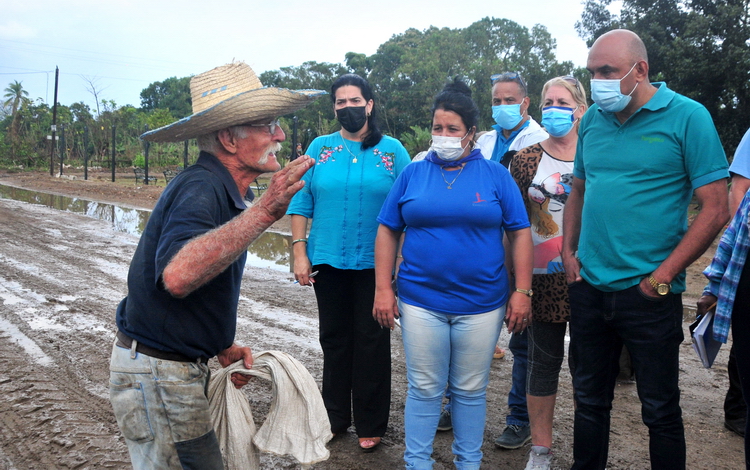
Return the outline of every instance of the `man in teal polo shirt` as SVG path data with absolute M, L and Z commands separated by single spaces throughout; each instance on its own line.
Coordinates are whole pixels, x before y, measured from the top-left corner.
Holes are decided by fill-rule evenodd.
M 574 469 L 605 469 L 608 454 L 610 414 L 620 352 L 623 344 L 630 352 L 642 405 L 642 417 L 649 430 L 649 446 L 652 469 L 684 469 L 686 452 L 679 393 L 679 346 L 683 340 L 681 294 L 685 289 L 685 269 L 708 248 L 727 220 L 727 161 L 710 115 L 703 106 L 669 89 L 664 83 L 649 83 L 647 51 L 639 37 L 629 30 L 613 30 L 598 38 L 589 52 L 587 68 L 592 75 L 592 97 L 595 103 L 581 119 L 572 190 L 565 210 L 563 259 L 570 288 L 571 316 L 571 353 L 576 365 L 573 378 L 576 404 L 574 428 Z M 702 208 L 688 229 L 687 207 L 693 196 Z

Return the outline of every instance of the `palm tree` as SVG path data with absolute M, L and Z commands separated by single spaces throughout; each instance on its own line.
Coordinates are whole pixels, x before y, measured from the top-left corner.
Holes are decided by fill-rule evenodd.
M 8 87 L 4 90 L 5 92 L 4 98 L 7 98 L 3 105 L 7 106 L 10 105 L 12 109 L 12 114 L 10 115 L 14 118 L 23 101 L 26 96 L 27 98 L 29 94 L 22 86 L 22 82 L 15 81 L 12 83 L 10 83 Z
M 4 103 L 5 106 L 10 105 L 12 110 L 12 119 L 10 129 L 9 140 L 11 144 L 11 153 L 15 156 L 17 148 L 19 129 L 20 124 L 18 117 L 18 110 L 26 99 L 27 100 L 28 92 L 23 89 L 21 82 L 15 81 L 6 88 L 4 97 L 7 98 Z

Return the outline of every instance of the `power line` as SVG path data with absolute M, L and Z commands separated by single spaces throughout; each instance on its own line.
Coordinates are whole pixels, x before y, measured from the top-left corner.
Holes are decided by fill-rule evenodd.
M 198 68 L 202 65 L 161 59 L 150 59 L 106 52 L 107 53 L 96 51 L 38 44 L 6 39 L 0 39 L 0 44 L 5 43 L 11 43 L 18 45 L 27 46 L 26 48 L 15 46 L 13 52 L 30 52 L 39 54 L 80 60 L 88 62 L 95 62 L 99 64 L 122 65 L 133 66 L 146 69 L 157 70 L 171 70 L 167 65 L 180 65 Z
M 0 75 L 25 75 L 32 74 L 51 73 L 55 71 L 53 70 L 51 71 L 45 71 L 25 72 L 8 72 L 6 73 L 0 72 Z M 10 68 L 8 67 L 4 67 L 0 66 L 0 68 Z
M 93 79 L 100 80 L 115 80 L 124 83 L 132 83 L 145 86 L 155 81 L 151 78 L 133 78 L 132 72 L 136 70 L 143 72 L 136 72 L 136 76 L 153 76 L 153 72 L 163 73 L 164 78 L 174 75 L 175 66 L 182 68 L 187 66 L 194 70 L 200 69 L 204 66 L 171 60 L 153 59 L 99 51 L 6 39 L 0 39 L 0 51 L 5 48 L 7 52 L 19 54 L 26 60 L 31 57 L 37 56 L 37 60 L 46 60 L 45 57 L 50 57 L 56 62 L 67 59 L 69 63 L 60 71 L 60 75 L 86 80 Z M 37 74 L 46 74 L 47 78 L 45 87 L 46 97 L 44 101 L 48 101 L 50 75 L 54 70 L 43 70 L 0 65 L 0 70 L 7 70 L 11 72 L 0 72 L 0 76 L 17 76 Z M 99 67 L 106 66 L 112 69 L 108 75 L 98 75 L 86 69 L 84 63 L 95 64 Z M 81 66 L 75 66 L 75 61 L 79 61 Z M 9 60 L 1 60 L 7 64 Z
M 153 80 L 141 79 L 127 78 L 123 77 L 103 76 L 96 75 L 91 77 L 101 79 L 107 79 L 128 81 L 137 82 L 147 82 L 151 83 Z M 49 71 L 40 71 L 18 72 L 0 72 L 0 75 L 21 75 L 40 74 L 44 74 L 55 73 L 54 69 Z M 83 76 L 88 77 L 89 74 L 78 73 L 74 72 L 60 72 L 60 74 L 80 77 Z M 9 69 L 15 69 L 11 67 L 0 66 L 0 69 L 4 68 Z M 29 69 L 16 69 L 19 70 L 31 70 Z

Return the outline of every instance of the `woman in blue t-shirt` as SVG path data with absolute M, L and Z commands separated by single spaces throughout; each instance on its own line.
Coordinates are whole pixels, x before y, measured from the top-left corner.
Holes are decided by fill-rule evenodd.
M 373 314 L 381 325 L 390 328 L 400 313 L 407 369 L 408 389 L 405 412 L 406 468 L 432 468 L 431 452 L 446 383 L 452 396 L 455 464 L 457 469 L 480 469 L 481 449 L 486 411 L 486 388 L 494 349 L 504 317 L 510 331 L 521 332 L 528 323 L 531 313 L 532 242 L 525 208 L 517 187 L 507 170 L 498 163 L 484 159 L 474 143 L 479 113 L 467 85 L 457 78 L 438 94 L 432 108 L 432 147 L 424 161 L 411 163 L 399 176 L 384 203 L 378 219 L 380 225 L 376 242 L 376 291 Z M 399 238 L 406 229 L 398 278 L 398 302 L 391 287 L 391 275 L 395 263 Z M 505 266 L 504 233 L 509 241 L 509 257 L 515 267 L 515 286 L 511 289 Z
M 385 198 L 401 170 L 410 163 L 408 153 L 398 140 L 382 135 L 377 125 L 372 89 L 367 81 L 357 75 L 345 74 L 333 83 L 331 92 L 336 116 L 342 127 L 340 131 L 314 139 L 306 153 L 315 159 L 315 164 L 304 176 L 305 186 L 294 197 L 287 211 L 291 215 L 294 259 L 294 274 L 301 286 L 314 285 L 319 313 L 320 341 L 324 357 L 322 394 L 334 435 L 344 433 L 352 423 L 352 414 L 362 451 L 372 451 L 386 431 L 389 415 L 391 380 L 390 357 L 390 330 L 383 329 L 371 316 L 375 285 L 374 276 L 374 245 L 378 224 L 376 219 Z M 307 227 L 309 218 L 313 220 L 308 238 Z

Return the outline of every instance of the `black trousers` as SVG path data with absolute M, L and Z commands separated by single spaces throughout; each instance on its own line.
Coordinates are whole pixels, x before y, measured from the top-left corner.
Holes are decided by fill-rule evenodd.
M 739 371 L 736 358 L 735 345 L 733 341 L 730 351 L 729 359 L 727 367 L 728 369 L 729 387 L 727 391 L 724 403 L 725 420 L 729 421 L 738 420 L 746 420 L 747 412 L 747 407 L 744 400 L 740 380 Z
M 374 269 L 358 270 L 342 270 L 326 265 L 314 265 L 313 270 L 319 271 L 315 278 L 314 286 L 319 310 L 319 337 L 324 357 L 323 384 L 322 396 L 327 410 L 333 433 L 343 433 L 352 424 L 352 416 L 359 437 L 382 437 L 386 431 L 389 415 L 391 387 L 390 330 L 381 328 L 372 316 L 375 287 Z
M 747 406 L 750 396 L 750 262 L 746 262 L 738 284 L 732 314 L 731 322 L 733 345 L 742 392 Z M 750 470 L 750 443 L 748 431 L 748 424 L 746 420 L 745 435 L 745 457 L 746 469 Z

